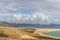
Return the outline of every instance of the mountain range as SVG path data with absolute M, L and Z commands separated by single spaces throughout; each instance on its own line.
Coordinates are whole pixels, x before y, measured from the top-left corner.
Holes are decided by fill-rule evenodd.
M 11 23 L 3 21 L 0 21 L 0 26 L 2 24 L 3 25 L 7 25 L 15 27 L 21 26 L 19 27 L 28 27 L 39 28 L 60 28 L 60 24 L 54 24 L 52 23 L 48 25 L 44 24 L 32 24 L 20 23 Z

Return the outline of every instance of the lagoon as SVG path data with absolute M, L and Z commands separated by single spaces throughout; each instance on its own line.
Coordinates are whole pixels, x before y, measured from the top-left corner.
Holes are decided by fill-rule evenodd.
M 52 32 L 46 32 L 42 33 L 45 34 L 49 36 L 58 37 L 60 38 L 60 31 L 56 31 Z

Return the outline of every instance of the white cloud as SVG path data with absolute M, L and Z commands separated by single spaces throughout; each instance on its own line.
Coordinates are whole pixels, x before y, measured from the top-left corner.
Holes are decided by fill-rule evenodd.
M 3 13 L 5 14 L 0 13 L 0 16 L 10 16 L 14 14 Z
M 59 19 L 56 19 L 53 21 L 58 22 L 59 22 Z
M 2 19 L 0 16 L 0 21 L 5 21 L 5 19 Z
M 60 0 L 46 0 L 48 1 L 59 2 L 60 2 Z
M 58 19 L 54 20 L 56 19 L 50 19 L 49 16 L 48 16 L 43 13 L 37 12 L 33 14 L 18 14 L 20 13 L 14 14 L 0 14 L 2 16 L 2 17 L 1 17 L 0 16 L 0 21 L 6 21 L 7 19 L 7 22 L 18 23 L 32 23 L 37 24 L 35 23 L 44 24 L 49 24 L 53 22 L 54 23 L 58 23 L 60 21 Z M 3 17 L 7 17 L 8 18 L 3 19 L 5 18 L 1 18 Z
M 20 20 L 22 17 L 22 15 L 20 14 L 14 14 L 13 16 L 18 20 Z
M 5 19 L 1 17 L 1 20 L 5 20 L 6 21 L 6 20 L 12 22 L 14 21 L 14 22 L 23 22 L 24 23 L 25 22 L 25 23 L 28 23 L 28 22 L 31 23 L 31 22 L 34 22 L 34 23 L 46 23 L 47 22 L 47 23 L 50 23 L 54 21 L 54 22 L 60 22 L 58 19 L 60 19 L 59 18 L 55 20 L 55 16 L 60 16 L 59 12 L 60 13 L 60 0 L 27 0 L 27 1 L 22 1 L 22 0 L 0 0 L 0 16 L 6 17 L 7 16 L 8 18 Z M 21 11 L 19 10 L 20 8 L 28 8 L 34 10 L 34 12 L 32 14 L 21 14 L 21 13 L 18 13 L 16 12 L 16 14 L 15 13 L 13 14 L 13 13 L 10 14 L 10 11 L 17 11 L 18 10 L 18 11 Z M 50 17 L 48 15 L 51 15 Z M 12 21 L 11 19 L 13 19 Z M 12 15 L 12 18 L 11 18 Z M 51 18 L 51 17 L 53 17 Z M 57 18 L 57 17 L 56 17 Z M 52 19 L 53 18 L 53 19 Z

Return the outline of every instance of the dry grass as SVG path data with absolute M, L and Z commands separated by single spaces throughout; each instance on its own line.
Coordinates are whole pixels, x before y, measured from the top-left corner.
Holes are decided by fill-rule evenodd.
M 48 37 L 43 37 L 43 36 L 39 35 L 37 33 L 41 32 L 41 29 L 35 31 L 35 29 L 32 32 L 34 32 L 34 33 L 31 33 L 31 31 L 32 29 L 30 29 L 28 31 L 25 29 L 23 30 L 14 27 L 9 27 L 4 25 L 0 25 L 0 40 L 55 40 L 56 39 L 48 38 Z M 47 31 L 47 29 L 44 30 L 42 29 L 42 32 Z M 25 30 L 25 31 L 24 30 Z M 39 31 L 40 30 L 40 31 Z M 27 32 L 26 31 L 27 31 Z M 35 32 L 34 31 L 35 31 Z
M 27 35 L 27 33 L 21 30 L 19 30 L 16 28 L 12 27 L 8 27 L 0 26 L 0 39 L 2 37 L 6 38 L 17 39 L 25 38 L 26 39 L 37 39 L 29 35 Z

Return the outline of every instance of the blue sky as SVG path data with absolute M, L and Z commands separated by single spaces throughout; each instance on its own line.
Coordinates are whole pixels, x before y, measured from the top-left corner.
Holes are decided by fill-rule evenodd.
M 26 23 L 39 24 L 52 24 L 50 23 L 60 24 L 60 0 L 0 0 L 0 21 L 4 21 L 16 23 Z

